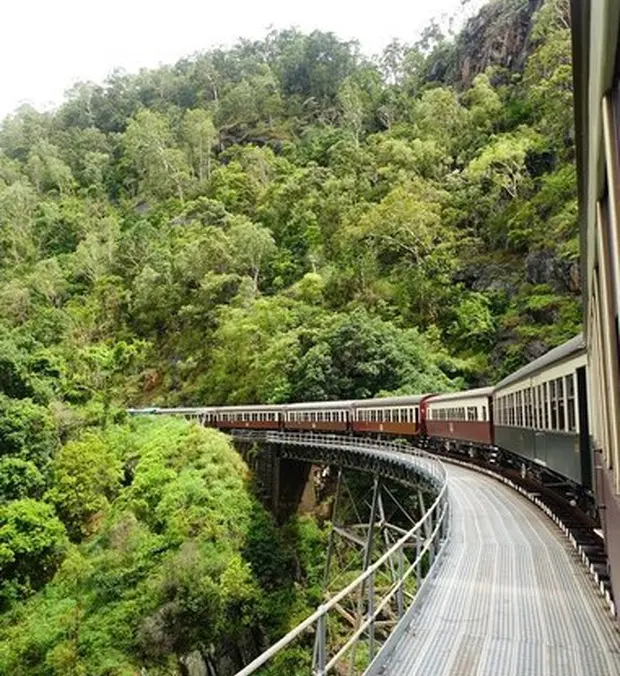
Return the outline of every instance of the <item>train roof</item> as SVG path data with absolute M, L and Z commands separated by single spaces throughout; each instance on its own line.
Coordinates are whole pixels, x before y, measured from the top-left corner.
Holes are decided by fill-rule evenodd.
M 233 412 L 238 411 L 251 411 L 279 410 L 284 408 L 284 405 L 280 404 L 247 404 L 249 405 L 218 406 L 206 407 L 205 410 L 213 410 L 226 412 L 229 411 Z
M 399 406 L 416 405 L 427 395 L 423 394 L 416 394 L 414 395 L 407 395 L 392 397 L 381 397 L 370 399 L 354 400 L 352 403 L 354 408 L 369 407 Z
M 287 404 L 282 407 L 288 410 L 324 409 L 349 408 L 354 402 L 350 400 L 342 400 L 338 401 L 326 401 L 306 402 Z
M 535 374 L 547 368 L 585 351 L 586 346 L 583 334 L 580 334 L 563 344 L 557 347 L 552 349 L 542 356 L 506 377 L 495 386 L 496 391 L 527 377 Z
M 469 390 L 456 392 L 451 392 L 429 396 L 429 404 L 442 402 L 445 401 L 450 401 L 475 398 L 478 397 L 487 397 L 491 396 L 495 388 L 491 386 L 487 387 L 477 388 Z

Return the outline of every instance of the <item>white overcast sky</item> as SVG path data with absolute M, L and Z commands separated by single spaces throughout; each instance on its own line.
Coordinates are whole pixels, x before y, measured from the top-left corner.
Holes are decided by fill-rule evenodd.
M 333 32 L 345 39 L 358 38 L 365 53 L 376 54 L 393 38 L 412 42 L 430 19 L 450 15 L 470 14 L 483 0 L 282 0 L 97 0 L 0 0 L 0 119 L 26 101 L 40 108 L 56 105 L 62 101 L 64 92 L 79 80 L 100 82 L 117 66 L 129 72 L 174 62 L 183 56 L 218 45 L 232 45 L 239 37 L 262 38 L 270 27 L 285 28 L 296 26 L 305 31 L 316 29 Z

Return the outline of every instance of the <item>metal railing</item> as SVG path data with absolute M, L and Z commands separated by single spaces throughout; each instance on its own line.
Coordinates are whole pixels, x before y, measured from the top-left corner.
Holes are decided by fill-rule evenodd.
M 254 673 L 284 650 L 299 642 L 313 640 L 312 675 L 323 676 L 333 670 L 337 673 L 372 673 L 385 658 L 389 648 L 397 640 L 414 608 L 424 581 L 431 572 L 447 539 L 449 522 L 448 494 L 445 468 L 437 458 L 406 443 L 348 436 L 310 433 L 238 430 L 232 433 L 238 438 L 276 444 L 317 448 L 332 448 L 338 451 L 360 453 L 388 462 L 408 465 L 414 476 L 423 475 L 435 489 L 436 497 L 421 519 L 375 562 L 296 627 L 243 669 L 235 676 L 246 676 Z M 361 619 L 357 622 L 345 608 L 362 604 Z M 360 643 L 366 647 L 358 651 Z M 343 633 L 344 626 L 350 630 Z
M 314 634 L 314 649 L 312 673 L 317 676 L 323 676 L 339 665 L 341 669 L 349 653 L 349 673 L 358 673 L 371 669 L 378 656 L 377 629 L 380 624 L 383 633 L 392 616 L 392 632 L 399 625 L 403 629 L 424 580 L 432 570 L 448 535 L 448 515 L 447 484 L 444 483 L 440 493 L 420 521 L 404 535 L 382 556 L 346 587 L 321 606 L 310 616 L 239 672 L 235 676 L 249 676 L 305 634 Z M 345 638 L 339 637 L 334 648 L 330 653 L 328 632 L 330 612 L 341 615 L 344 601 L 348 599 L 355 602 L 365 597 L 365 619 Z M 365 663 L 359 668 L 352 658 L 352 652 L 360 641 L 365 642 L 367 646 Z M 378 598 L 376 581 L 381 573 L 386 573 L 391 582 Z M 408 580 L 415 580 L 415 585 L 407 584 Z M 392 603 L 396 609 L 395 617 L 392 611 Z
M 333 434 L 322 434 L 303 432 L 279 432 L 269 431 L 264 433 L 264 441 L 268 443 L 278 443 L 295 446 L 331 448 L 341 450 L 362 451 L 385 460 L 390 460 L 398 459 L 414 465 L 413 469 L 417 470 L 426 475 L 438 487 L 442 487 L 446 480 L 446 471 L 441 461 L 435 456 L 404 441 L 386 441 L 364 437 Z

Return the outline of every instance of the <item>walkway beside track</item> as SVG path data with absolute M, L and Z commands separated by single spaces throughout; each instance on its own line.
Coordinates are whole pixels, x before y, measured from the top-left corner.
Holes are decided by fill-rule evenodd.
M 549 518 L 524 497 L 492 478 L 457 466 L 447 465 L 452 518 L 451 535 L 439 570 L 411 623 L 396 646 L 382 673 L 398 676 L 432 674 L 436 676 L 569 676 L 615 676 L 620 674 L 620 635 L 604 603 L 567 540 Z

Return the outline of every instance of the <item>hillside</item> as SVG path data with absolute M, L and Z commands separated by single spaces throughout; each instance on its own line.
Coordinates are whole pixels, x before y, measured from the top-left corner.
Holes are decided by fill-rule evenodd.
M 197 501 L 198 534 L 215 527 L 199 486 L 212 478 L 207 460 L 221 438 L 193 438 L 187 428 L 164 431 L 193 464 L 187 477 L 154 441 L 154 432 L 125 425 L 124 407 L 139 405 L 273 403 L 447 390 L 491 382 L 577 333 L 581 324 L 568 1 L 494 0 L 453 39 L 431 26 L 415 45 L 391 44 L 375 61 L 364 57 L 356 44 L 325 33 L 273 32 L 258 42 L 240 41 L 232 50 L 213 49 L 165 67 L 136 74 L 114 73 L 102 84 L 78 84 L 54 113 L 22 108 L 0 124 L 0 611 L 0 671 L 28 658 L 32 673 L 128 673 L 139 664 L 171 669 L 200 642 L 233 643 L 242 635 L 251 652 L 311 604 L 314 596 L 287 596 L 299 581 L 312 585 L 314 562 L 299 563 L 321 536 L 308 525 L 308 542 L 284 543 L 262 511 L 261 546 L 284 548 L 291 574 L 278 582 L 254 573 L 245 530 L 219 552 L 223 565 L 215 571 L 195 571 L 179 495 Z M 231 623 L 179 638 L 200 620 L 189 613 L 169 616 L 175 640 L 157 653 L 157 629 L 183 580 L 164 586 L 173 563 L 187 554 L 188 575 L 212 576 L 212 602 L 230 604 Z M 217 488 L 242 509 L 242 525 L 258 512 L 241 465 L 228 458 L 238 483 Z M 143 490 L 158 496 L 166 479 L 176 486 L 158 517 Z M 231 560 L 247 598 L 235 599 L 221 573 Z M 79 642 L 76 626 L 106 621 L 128 633 L 87 633 Z M 136 579 L 150 591 L 143 608 L 129 591 Z M 115 566 L 119 566 L 118 599 L 105 596 L 115 584 Z M 101 652 L 116 665 L 111 672 L 93 656 Z M 48 619 L 40 637 L 33 628 L 41 612 Z M 127 636 L 145 626 L 140 645 Z M 257 589 L 271 589 L 276 600 L 266 601 Z M 144 460 L 143 485 L 133 483 Z M 289 616 L 283 610 L 292 597 L 297 605 Z

